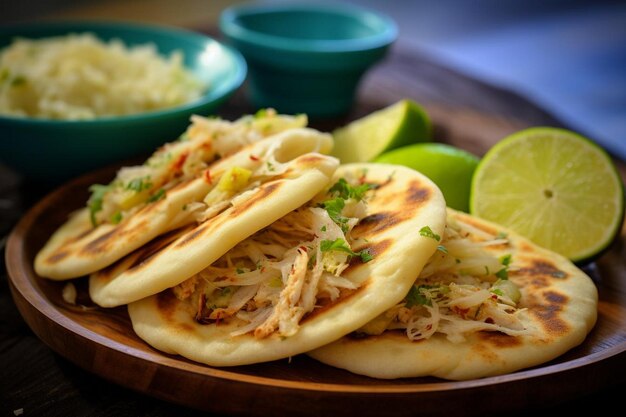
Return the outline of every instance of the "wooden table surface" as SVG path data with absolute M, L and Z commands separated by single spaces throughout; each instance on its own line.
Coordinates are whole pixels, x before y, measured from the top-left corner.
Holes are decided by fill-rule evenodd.
M 352 113 L 343 119 L 314 122 L 315 127 L 329 128 L 405 97 L 411 98 L 424 104 L 435 121 L 437 137 L 455 137 L 462 131 L 467 141 L 463 146 L 481 155 L 487 147 L 514 129 L 534 125 L 562 126 L 559 121 L 527 100 L 509 91 L 493 87 L 446 68 L 415 50 L 394 48 L 386 61 L 368 74 L 359 92 L 359 100 Z M 77 367 L 69 361 L 53 352 L 32 333 L 19 314 L 11 298 L 8 286 L 5 265 L 0 270 L 0 416 L 8 415 L 83 416 L 167 416 L 198 415 L 197 411 L 157 400 L 110 383 Z M 0 167 L 0 236 L 5 236 L 18 219 L 33 204 L 50 190 L 44 187 L 22 182 L 18 177 Z M 615 380 L 600 391 L 583 393 L 575 400 L 530 410 L 514 410 L 513 415 L 565 413 L 589 409 L 623 407 L 621 395 L 626 389 L 626 376 L 615 374 Z M 221 115 L 230 118 L 250 109 L 243 94 L 237 94 L 222 108 Z M 623 179 L 626 171 L 622 162 L 618 162 Z M 472 135 L 479 129 L 481 135 Z M 507 401 L 505 392 L 502 401 Z

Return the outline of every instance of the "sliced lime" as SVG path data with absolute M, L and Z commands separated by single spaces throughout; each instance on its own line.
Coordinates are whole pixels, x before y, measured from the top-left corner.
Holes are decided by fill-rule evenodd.
M 540 127 L 523 130 L 507 137 L 489 150 L 477 168 L 472 183 L 470 209 L 472 214 L 507 226 L 543 246 L 578 262 L 592 258 L 608 246 L 618 233 L 624 214 L 624 191 L 622 182 L 609 156 L 594 143 L 571 131 L 555 128 Z
M 415 169 L 430 178 L 441 190 L 449 207 L 467 212 L 469 208 L 469 199 L 471 182 L 474 171 L 479 162 L 479 158 L 465 151 L 452 146 L 440 143 L 420 143 L 399 148 L 385 153 L 373 161 L 378 162 L 403 165 Z
M 402 146 L 419 142 L 430 141 L 432 133 L 431 121 L 425 111 L 416 103 L 410 100 L 403 100 L 395 104 L 370 114 L 334 131 L 333 135 L 335 144 L 332 155 L 338 157 L 342 163 L 370 161 L 377 156 L 386 151 Z

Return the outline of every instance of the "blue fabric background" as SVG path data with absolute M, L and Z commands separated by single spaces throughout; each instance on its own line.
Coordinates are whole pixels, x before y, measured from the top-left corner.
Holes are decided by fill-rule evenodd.
M 626 1 L 518 0 L 440 0 L 436 1 L 416 0 L 343 0 L 386 13 L 396 20 L 400 29 L 400 45 L 417 47 L 429 53 L 441 62 L 487 82 L 510 89 L 527 97 L 556 116 L 569 126 L 593 139 L 622 160 L 626 160 Z

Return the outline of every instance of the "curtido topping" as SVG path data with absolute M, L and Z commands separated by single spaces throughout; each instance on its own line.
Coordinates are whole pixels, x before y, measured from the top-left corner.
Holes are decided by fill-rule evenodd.
M 468 333 L 480 331 L 497 331 L 510 335 L 520 335 L 526 331 L 518 316 L 526 309 L 517 307 L 521 297 L 520 289 L 513 282 L 508 280 L 508 271 L 513 267 L 511 254 L 498 257 L 485 249 L 490 246 L 507 245 L 508 241 L 505 234 L 491 235 L 466 223 L 449 216 L 443 239 L 426 226 L 420 230 L 420 235 L 437 240 L 440 244 L 416 280 L 404 300 L 361 328 L 358 332 L 374 335 L 381 334 L 386 330 L 403 329 L 410 340 L 426 339 L 437 333 L 444 334 L 449 341 L 456 343 L 464 342 Z
M 369 262 L 373 256 L 366 250 L 354 252 L 351 230 L 365 216 L 366 192 L 372 187 L 367 184 L 351 185 L 344 179 L 340 179 L 322 196 L 318 197 L 241 242 L 216 262 L 191 278 L 174 288 L 174 292 L 179 299 L 188 300 L 198 323 L 219 323 L 235 321 L 241 324 L 232 336 L 251 333 L 258 338 L 264 338 L 276 333 L 282 337 L 289 337 L 297 331 L 301 319 L 323 299 L 334 301 L 345 291 L 354 290 L 359 286 L 342 274 L 352 261 Z

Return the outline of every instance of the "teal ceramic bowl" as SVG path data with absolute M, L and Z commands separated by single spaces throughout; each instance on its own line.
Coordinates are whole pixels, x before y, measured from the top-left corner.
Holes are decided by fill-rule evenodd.
M 362 76 L 371 66 L 382 58 L 397 36 L 397 26 L 390 18 L 358 7 L 345 5 L 328 5 L 292 4 L 266 5 L 250 4 L 228 8 L 220 15 L 220 30 L 229 42 L 243 54 L 249 66 L 249 91 L 252 102 L 256 107 L 273 107 L 282 112 L 291 113 L 303 112 L 313 117 L 337 116 L 348 111 L 353 102 L 357 86 Z
M 8 46 L 15 37 L 40 38 L 75 33 L 91 32 L 103 40 L 120 39 L 127 45 L 154 43 L 161 55 L 169 55 L 172 51 L 179 50 L 184 54 L 184 66 L 208 86 L 198 100 L 167 109 L 116 117 L 104 117 L 83 121 L 66 121 L 0 116 L 0 162 L 10 167 L 28 179 L 38 182 L 56 183 L 92 169 L 142 155 L 148 155 L 163 143 L 174 140 L 187 128 L 191 114 L 209 115 L 242 84 L 248 70 L 245 61 L 237 51 L 201 34 L 172 28 L 116 22 L 55 22 L 50 23 L 25 24 L 0 28 L 0 48 Z

